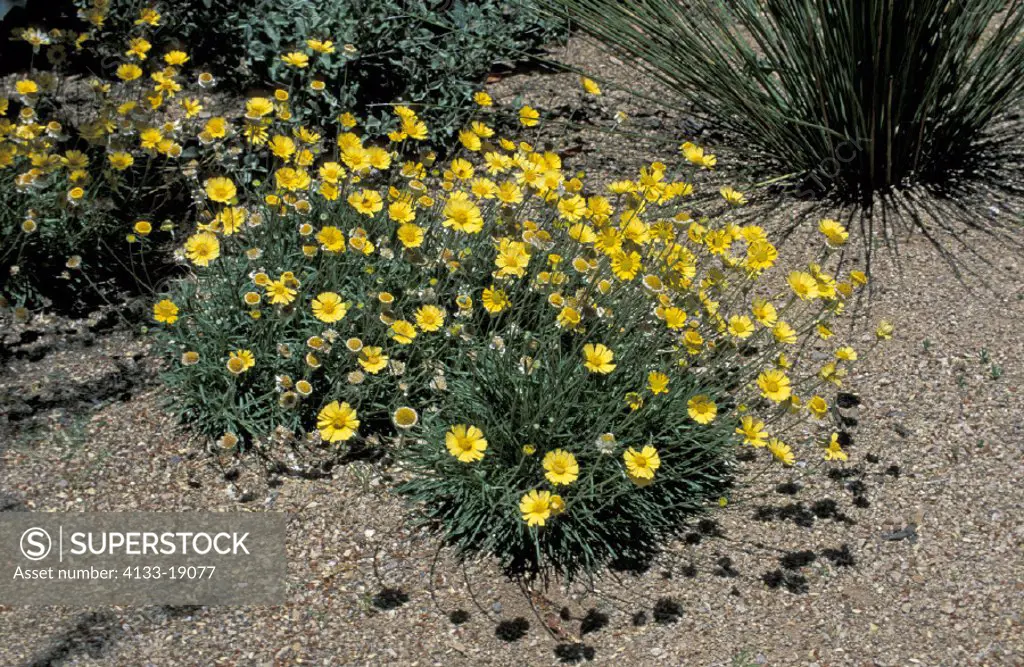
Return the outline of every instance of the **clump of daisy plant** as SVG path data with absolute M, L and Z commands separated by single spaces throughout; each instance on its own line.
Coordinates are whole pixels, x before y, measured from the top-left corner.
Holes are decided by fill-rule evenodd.
M 209 139 L 222 153 L 263 166 L 258 178 L 242 179 L 223 162 L 193 178 L 198 223 L 180 239 L 179 260 L 190 274 L 153 301 L 153 321 L 168 359 L 167 382 L 181 416 L 216 442 L 230 443 L 236 452 L 337 461 L 354 447 L 390 447 L 402 493 L 416 518 L 438 530 L 460 555 L 494 554 L 511 574 L 573 576 L 596 573 L 611 562 L 642 563 L 731 484 L 736 452 L 747 447 L 769 465 L 790 466 L 802 459 L 841 461 L 847 456 L 830 428 L 834 395 L 859 353 L 836 333 L 835 322 L 867 278 L 857 271 L 835 276 L 829 266 L 846 236 L 839 222 L 822 222 L 820 257 L 786 273 L 776 269 L 778 254 L 764 228 L 734 223 L 730 208 L 743 205 L 742 192 L 722 190 L 728 205 L 711 218 L 692 205 L 693 174 L 717 162 L 700 148 L 686 143 L 678 163 L 655 162 L 604 187 L 591 186 L 586 175 L 566 172 L 557 150 L 540 150 L 515 133 L 543 122 L 536 108 L 499 109 L 484 93 L 456 152 L 443 163 L 421 145 L 429 131 L 414 107 L 398 105 L 384 134 L 371 133 L 351 113 L 328 119 L 305 112 L 299 92 L 305 76 L 315 76 L 317 55 L 310 52 L 288 95 L 242 101 L 227 133 Z M 877 336 L 893 335 L 887 323 Z

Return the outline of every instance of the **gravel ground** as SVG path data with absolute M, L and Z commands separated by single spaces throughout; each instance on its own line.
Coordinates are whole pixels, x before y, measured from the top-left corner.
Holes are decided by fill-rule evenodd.
M 902 246 L 902 273 L 883 255 L 875 269 L 875 299 L 857 315 L 851 339 L 866 348 L 877 318 L 896 322 L 896 338 L 862 361 L 845 388 L 860 398 L 845 477 L 833 479 L 811 469 L 747 468 L 756 484 L 668 549 L 645 574 L 612 573 L 587 585 L 528 592 L 504 578 L 488 560 L 460 566 L 431 537 L 403 525 L 401 503 L 386 491 L 386 471 L 368 462 L 349 463 L 324 480 L 270 479 L 249 462 L 215 460 L 163 408 L 145 343 L 101 321 L 5 323 L 7 359 L 0 377 L 4 435 L 0 443 L 0 511 L 191 510 L 289 512 L 287 603 L 272 607 L 140 608 L 0 608 L 0 663 L 15 665 L 345 664 L 360 665 L 541 665 L 577 661 L 595 664 L 790 665 L 1024 665 L 1021 604 L 1024 587 L 1024 443 L 1020 390 L 1024 376 L 1024 287 L 1021 255 L 965 228 L 962 237 L 997 262 L 972 267 L 998 289 L 984 288 L 975 277 L 961 283 L 922 237 L 910 237 Z M 574 76 L 533 74 L 510 77 L 493 85 L 496 97 L 564 91 Z M 580 47 L 562 54 L 610 71 L 620 66 Z M 635 142 L 619 163 L 629 169 L 656 156 Z M 591 151 L 585 138 L 579 159 L 597 153 L 588 168 L 596 171 L 618 148 Z M 764 224 L 780 225 L 791 212 L 778 206 Z M 796 238 L 786 253 L 797 258 L 806 247 Z

